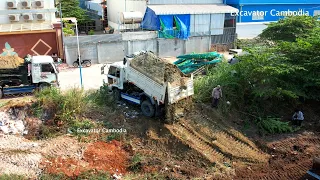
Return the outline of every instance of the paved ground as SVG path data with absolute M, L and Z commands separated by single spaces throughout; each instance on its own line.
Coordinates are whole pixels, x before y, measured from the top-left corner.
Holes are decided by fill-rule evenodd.
M 237 25 L 237 29 L 236 29 L 238 36 L 239 39 L 249 39 L 253 38 L 257 36 L 261 33 L 262 33 L 263 29 L 264 29 L 268 26 L 264 24 L 241 23 L 238 23 Z
M 101 73 L 101 68 L 102 64 L 95 64 L 88 68 L 82 68 L 83 86 L 85 90 L 92 89 L 97 89 L 101 87 L 103 83 L 102 81 L 103 81 Z M 69 88 L 76 87 L 81 87 L 80 82 L 80 72 L 79 68 L 67 68 L 69 69 L 62 70 L 59 74 L 59 76 L 60 86 L 62 90 L 65 90 Z

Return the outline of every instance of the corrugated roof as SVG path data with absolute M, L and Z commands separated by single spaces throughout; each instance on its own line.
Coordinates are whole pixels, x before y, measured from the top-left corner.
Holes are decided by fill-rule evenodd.
M 239 10 L 233 7 L 227 5 L 219 4 L 210 4 L 208 5 L 148 5 L 148 7 L 154 11 L 156 15 L 162 15 L 181 14 L 206 14 L 225 13 L 235 13 L 239 11 Z

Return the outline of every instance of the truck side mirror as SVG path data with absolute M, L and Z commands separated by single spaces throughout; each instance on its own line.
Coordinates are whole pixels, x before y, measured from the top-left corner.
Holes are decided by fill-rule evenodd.
M 104 73 L 104 70 L 106 66 L 106 64 L 104 64 L 101 68 L 101 75 L 105 74 Z

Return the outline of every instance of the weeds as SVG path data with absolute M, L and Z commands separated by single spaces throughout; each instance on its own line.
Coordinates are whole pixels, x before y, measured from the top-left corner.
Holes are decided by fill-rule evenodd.
M 294 130 L 289 124 L 289 122 L 284 122 L 280 121 L 280 118 L 273 118 L 267 117 L 269 118 L 261 118 L 257 120 L 257 124 L 260 129 L 267 132 L 272 134 L 279 133 L 289 133 L 294 132 Z
M 1 175 L 0 176 L 0 180 L 25 180 L 28 178 L 25 178 L 25 177 L 21 175 L 11 174 L 3 174 Z
M 103 86 L 99 90 L 92 92 L 86 92 L 83 90 L 74 88 L 69 90 L 65 92 L 61 92 L 59 89 L 53 88 L 47 88 L 35 94 L 37 99 L 37 103 L 32 107 L 35 116 L 39 117 L 48 116 L 46 119 L 53 120 L 53 124 L 49 125 L 48 123 L 40 128 L 41 132 L 40 134 L 40 138 L 55 137 L 56 134 L 61 133 L 65 133 L 68 128 L 77 135 L 87 135 L 85 134 L 76 132 L 77 128 L 86 129 L 92 128 L 96 125 L 86 118 L 86 116 L 91 110 L 96 109 L 100 107 L 114 106 L 113 99 L 109 96 L 107 87 Z
M 131 163 L 129 167 L 130 170 L 134 172 L 138 172 L 142 169 L 142 165 L 141 160 L 142 162 L 142 158 L 141 154 L 135 154 L 132 158 Z

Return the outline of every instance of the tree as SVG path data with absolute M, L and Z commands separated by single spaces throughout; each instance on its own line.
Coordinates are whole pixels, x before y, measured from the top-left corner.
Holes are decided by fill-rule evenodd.
M 280 20 L 278 22 L 274 22 L 270 23 L 266 29 L 260 34 L 260 37 L 267 40 L 276 41 L 287 41 L 292 42 L 296 41 L 297 38 L 302 38 L 309 34 L 314 28 L 319 27 L 319 24 L 318 17 L 306 16 L 290 16 Z
M 65 18 L 69 17 L 73 17 L 77 18 L 77 19 L 80 25 L 81 24 L 87 22 L 89 19 L 88 15 L 87 15 L 85 10 L 81 8 L 80 8 L 79 4 L 79 0 L 60 0 L 61 4 L 62 17 Z M 55 6 L 59 9 L 60 7 L 59 3 Z

